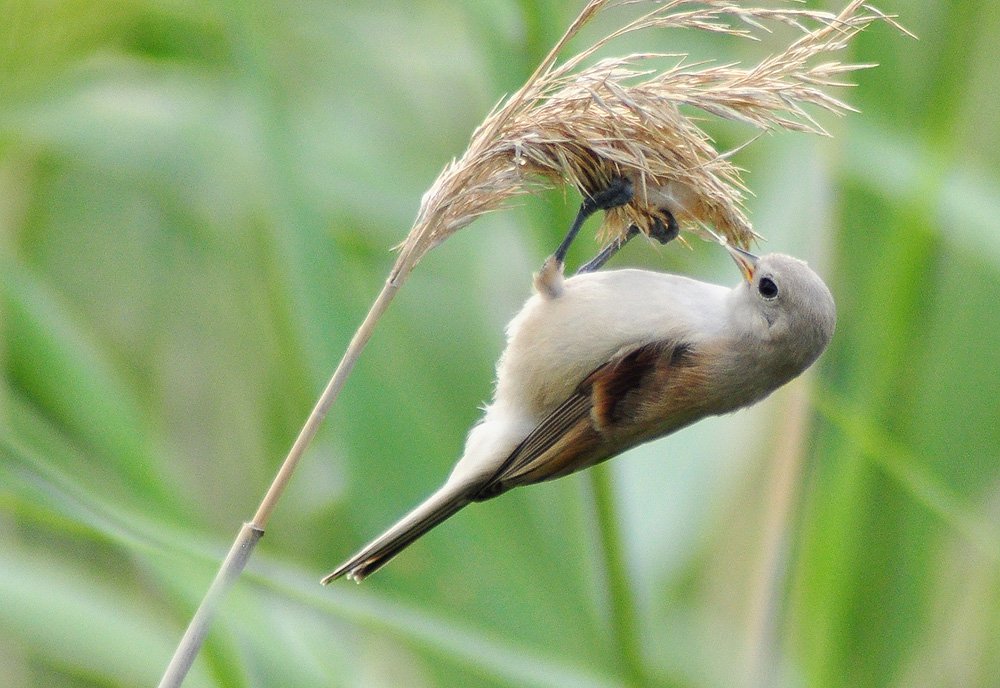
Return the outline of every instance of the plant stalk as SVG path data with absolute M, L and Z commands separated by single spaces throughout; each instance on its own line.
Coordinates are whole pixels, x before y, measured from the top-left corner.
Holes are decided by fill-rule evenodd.
M 299 433 L 261 502 L 252 521 L 244 524 L 180 641 L 160 683 L 158 688 L 177 688 L 181 686 L 202 645 L 222 599 L 241 574 L 256 544 L 263 535 L 267 524 L 299 461 L 316 434 L 329 409 L 337 397 L 370 337 L 377 322 L 382 316 L 408 272 L 397 264 L 350 343 L 341 360 Z
M 649 684 L 642 655 L 641 637 L 626 557 L 619 530 L 618 516 L 616 512 L 610 470 L 607 465 L 594 467 L 588 472 L 603 557 L 604 574 L 609 598 L 611 623 L 620 666 L 631 685 L 640 686 Z
M 251 523 L 244 523 L 213 581 L 198 607 L 159 683 L 159 688 L 174 688 L 181 685 L 202 645 L 222 599 L 244 568 L 255 546 L 263 535 L 263 530 L 257 528 Z

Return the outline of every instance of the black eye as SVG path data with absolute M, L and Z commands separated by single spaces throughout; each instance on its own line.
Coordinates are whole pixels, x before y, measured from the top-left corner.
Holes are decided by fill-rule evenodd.
M 762 277 L 758 284 L 758 292 L 766 299 L 772 299 L 778 296 L 778 287 L 772 279 L 768 277 Z

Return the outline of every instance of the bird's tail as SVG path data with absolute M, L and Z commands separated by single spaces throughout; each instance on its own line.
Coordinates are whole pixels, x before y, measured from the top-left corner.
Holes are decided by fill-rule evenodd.
M 322 579 L 321 584 L 326 584 L 345 575 L 350 579 L 359 582 L 381 567 L 418 538 L 471 502 L 469 486 L 446 484 L 384 533 L 369 544 Z

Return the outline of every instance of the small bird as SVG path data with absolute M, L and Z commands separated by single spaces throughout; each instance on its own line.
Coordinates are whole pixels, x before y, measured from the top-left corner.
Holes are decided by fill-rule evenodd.
M 441 488 L 397 523 L 323 579 L 325 584 L 344 575 L 360 582 L 425 533 L 472 502 L 493 498 L 512 488 L 557 478 L 592 466 L 630 448 L 671 433 L 708 416 L 731 412 L 759 401 L 808 368 L 827 346 L 835 329 L 835 305 L 828 287 L 803 261 L 781 254 L 758 256 L 726 245 L 744 278 L 732 289 L 672 274 L 634 269 L 594 271 L 621 242 L 604 251 L 585 273 L 563 279 L 562 260 L 573 231 L 535 277 L 535 293 L 507 327 L 508 344 L 498 364 L 494 398 L 467 437 L 464 453 Z M 663 241 L 677 234 L 670 216 L 669 230 Z

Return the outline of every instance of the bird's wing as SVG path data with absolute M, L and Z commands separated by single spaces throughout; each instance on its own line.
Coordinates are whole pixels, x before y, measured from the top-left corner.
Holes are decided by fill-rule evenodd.
M 585 468 L 628 448 L 628 429 L 642 430 L 644 423 L 635 421 L 649 414 L 650 393 L 638 393 L 645 387 L 654 385 L 665 394 L 669 394 L 669 381 L 673 372 L 685 365 L 692 351 L 689 346 L 672 342 L 655 342 L 621 351 L 588 375 L 568 398 L 538 424 L 504 462 L 479 496 L 484 499 L 516 486 L 550 479 Z M 623 425 L 622 419 L 630 420 L 628 426 Z

